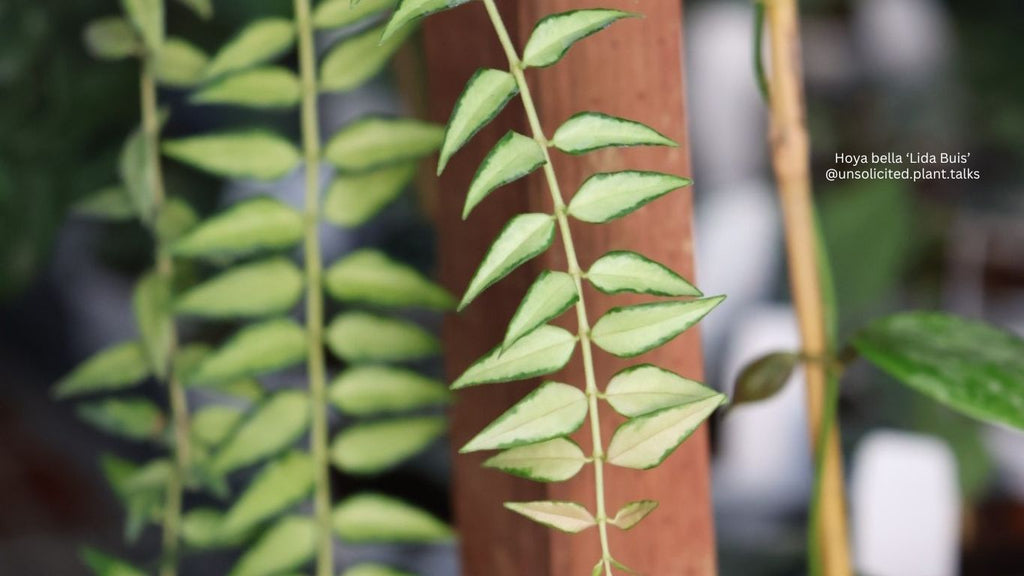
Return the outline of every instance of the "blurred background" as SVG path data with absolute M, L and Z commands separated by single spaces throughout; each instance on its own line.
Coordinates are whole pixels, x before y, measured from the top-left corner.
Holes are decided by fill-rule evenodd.
M 802 3 L 809 114 L 819 208 L 835 273 L 842 332 L 847 336 L 872 318 L 897 310 L 929 308 L 985 319 L 1024 334 L 1024 95 L 1024 6 L 1017 0 L 807 0 Z M 119 148 L 136 121 L 137 89 L 135 64 L 94 62 L 83 50 L 80 31 L 87 21 L 119 10 L 114 0 L 0 0 L 0 575 L 82 575 L 75 548 L 85 542 L 142 562 L 156 555 L 157 531 L 146 530 L 138 547 L 124 545 L 122 509 L 103 478 L 96 457 L 105 451 L 144 459 L 153 449 L 117 441 L 76 420 L 72 404 L 54 402 L 46 395 L 51 384 L 91 353 L 135 334 L 129 303 L 133 281 L 148 266 L 151 249 L 146 233 L 134 224 L 102 224 L 68 217 L 69 207 L 86 195 L 115 181 Z M 840 405 L 858 571 L 869 576 L 1024 576 L 1024 435 L 970 422 L 907 390 L 866 366 L 857 363 L 844 380 Z M 788 300 L 779 215 L 766 149 L 766 113 L 751 71 L 753 8 L 746 0 L 695 0 L 686 3 L 688 84 L 697 204 L 698 282 L 707 293 L 728 293 L 730 300 L 703 324 L 709 382 L 727 392 L 741 367 L 764 352 L 797 347 L 796 327 Z M 722 576 L 798 575 L 804 573 L 806 502 L 811 480 L 799 374 L 781 395 L 760 405 L 740 408 L 714 423 L 714 488 Z M 969 152 L 979 181 L 827 183 L 822 177 L 837 153 Z M 324 240 L 328 255 L 371 244 L 429 271 L 435 259 L 431 229 L 413 193 L 366 226 L 344 234 L 333 228 Z M 168 23 L 175 33 L 210 51 L 256 15 L 288 14 L 288 0 L 219 1 L 217 18 L 207 24 L 171 4 Z M 373 485 L 446 517 L 448 451 L 439 445 Z M 206 214 L 240 197 L 268 191 L 297 203 L 301 196 L 298 176 L 267 187 L 216 181 L 170 164 L 169 187 Z M 295 118 L 190 106 L 182 93 L 167 91 L 161 95 L 173 114 L 166 130 L 172 136 L 258 122 L 294 134 Z M 394 112 L 404 105 L 386 77 L 355 93 L 325 100 L 329 131 L 366 112 Z M 347 551 L 386 557 L 428 576 L 458 573 L 452 548 Z M 223 574 L 233 558 L 187 565 L 184 575 Z M 343 495 L 361 486 L 338 475 L 334 491 Z M 280 386 L 302 376 L 283 374 Z

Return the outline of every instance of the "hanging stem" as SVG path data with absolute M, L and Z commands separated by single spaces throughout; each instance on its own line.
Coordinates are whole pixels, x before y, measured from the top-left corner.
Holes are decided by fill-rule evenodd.
M 311 450 L 315 465 L 314 513 L 316 526 L 317 576 L 334 576 L 328 448 L 328 430 L 326 394 L 326 372 L 324 352 L 322 343 L 324 310 L 322 284 L 322 264 L 319 235 L 320 213 L 320 164 L 321 152 L 318 111 L 318 89 L 316 75 L 316 56 L 309 0 L 294 0 L 294 9 L 299 40 L 299 62 L 302 86 L 301 122 L 306 175 L 305 190 L 305 232 L 304 245 L 307 294 L 306 299 L 306 326 L 308 341 L 308 375 L 312 415 Z
M 774 166 L 784 218 L 791 287 L 805 354 L 823 356 L 829 353 L 825 304 L 820 266 L 819 241 L 811 192 L 809 141 L 805 120 L 800 59 L 799 20 L 796 0 L 767 0 L 766 9 L 770 33 L 772 68 L 771 97 L 772 125 L 771 140 Z M 818 467 L 821 471 L 812 508 L 819 521 L 811 527 L 816 545 L 810 552 L 812 569 L 820 562 L 825 576 L 850 576 L 851 571 L 846 522 L 845 492 L 838 429 L 830 424 L 834 419 L 834 402 L 827 402 L 829 379 L 824 363 L 811 363 L 806 366 L 808 419 L 815 454 L 820 454 Z
M 578 324 L 578 337 L 580 341 L 588 402 L 588 411 L 592 440 L 592 458 L 595 476 L 596 513 L 602 553 L 601 563 L 607 576 L 612 574 L 611 563 L 612 559 L 608 538 L 608 521 L 605 502 L 604 477 L 604 461 L 605 457 L 601 432 L 598 399 L 600 392 L 597 386 L 590 337 L 590 327 L 582 286 L 582 271 L 579 265 L 567 216 L 566 207 L 549 152 L 549 143 L 543 132 L 529 86 L 524 75 L 521 61 L 497 8 L 493 0 L 484 0 L 487 11 L 502 46 L 509 61 L 510 69 L 517 83 L 533 137 L 541 147 L 545 156 L 545 163 L 543 167 L 565 251 L 568 273 L 573 277 L 579 298 L 575 306 Z
M 160 576 L 176 576 L 179 549 L 183 491 L 190 460 L 188 409 L 185 391 L 174 369 L 170 367 L 166 383 L 171 411 L 175 460 L 166 490 L 163 523 L 163 557 L 160 568 Z M 153 196 L 153 217 L 156 222 L 164 207 L 166 198 L 159 150 L 160 142 L 160 123 L 155 75 L 152 57 L 148 57 L 143 60 L 140 78 L 140 95 L 142 115 L 142 127 L 150 179 L 148 183 Z M 168 287 L 173 284 L 174 264 L 169 250 L 158 232 L 154 235 L 156 240 L 155 258 L 156 272 Z M 177 330 L 172 321 L 168 357 L 173 359 L 177 346 Z

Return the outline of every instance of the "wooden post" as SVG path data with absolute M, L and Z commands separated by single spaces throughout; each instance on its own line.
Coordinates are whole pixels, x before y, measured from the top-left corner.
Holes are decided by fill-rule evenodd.
M 644 12 L 646 18 L 625 20 L 574 47 L 556 67 L 527 73 L 547 135 L 572 114 L 588 109 L 643 121 L 681 143 L 679 148 L 610 149 L 575 158 L 558 153 L 554 160 L 567 195 L 593 172 L 627 169 L 655 170 L 690 176 L 683 83 L 681 3 L 675 0 L 610 0 L 600 6 Z M 591 468 L 567 483 L 542 485 L 482 468 L 483 454 L 455 457 L 454 486 L 455 519 L 461 532 L 463 571 L 467 576 L 586 576 L 600 556 L 597 536 L 592 532 L 571 536 L 547 530 L 503 509 L 501 502 L 544 499 L 573 500 L 593 506 L 594 492 Z M 611 548 L 618 560 L 649 576 L 710 576 L 716 573 L 706 430 L 701 429 L 659 468 L 641 473 L 607 466 L 606 486 L 611 514 L 629 500 L 652 498 L 661 501 L 660 508 L 632 532 L 611 531 Z M 533 177 L 501 189 L 481 204 L 466 223 L 460 218 L 466 190 L 480 160 L 509 128 L 528 134 L 521 107 L 514 102 L 451 163 L 442 178 L 438 215 L 442 280 L 455 294 L 461 294 L 494 237 L 513 214 L 552 210 L 543 178 Z M 506 68 L 507 63 L 482 6 L 473 3 L 429 18 L 424 26 L 432 120 L 446 122 L 454 103 L 472 73 L 480 67 Z M 610 249 L 633 249 L 667 265 L 693 280 L 693 259 L 691 191 L 674 193 L 623 219 L 602 226 L 572 224 L 582 266 L 587 266 Z M 557 245 L 484 293 L 465 313 L 448 317 L 443 328 L 449 377 L 457 377 L 470 363 L 501 341 L 509 319 L 531 283 L 543 269 L 565 269 L 563 249 Z M 534 382 L 481 386 L 459 392 L 453 412 L 452 446 L 456 449 L 538 384 Z M 598 351 L 595 366 L 601 388 L 618 369 L 649 361 L 691 378 L 702 378 L 700 339 L 695 328 L 665 347 L 628 362 Z M 500 4 L 510 33 L 522 48 L 536 20 L 550 13 L 595 6 L 581 0 L 505 0 Z M 650 299 L 624 296 L 608 297 L 589 289 L 585 296 L 594 318 L 611 307 Z M 583 381 L 579 353 L 556 380 L 581 385 Z M 602 413 L 605 443 L 623 419 L 609 410 Z M 587 448 L 590 439 L 582 433 L 578 441 Z M 563 321 L 572 329 L 575 320 L 568 314 Z

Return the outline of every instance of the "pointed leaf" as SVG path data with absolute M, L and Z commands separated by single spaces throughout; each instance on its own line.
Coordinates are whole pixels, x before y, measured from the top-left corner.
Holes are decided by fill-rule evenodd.
M 543 271 L 526 294 L 510 323 L 503 342 L 502 347 L 506 349 L 524 336 L 538 327 L 559 316 L 579 300 L 579 296 L 574 279 L 569 274 L 562 272 Z
M 452 385 L 452 390 L 477 385 L 518 380 L 549 374 L 559 370 L 567 364 L 576 345 L 576 336 L 561 328 L 544 325 L 525 336 L 504 351 L 499 345 L 469 367 Z
M 280 18 L 267 18 L 252 22 L 227 43 L 213 58 L 206 71 L 206 78 L 212 78 L 259 65 L 275 59 L 292 48 L 295 40 L 295 25 L 291 20 Z
M 433 153 L 440 146 L 443 136 L 443 129 L 437 125 L 413 119 L 377 117 L 368 117 L 352 123 L 335 134 L 328 143 L 324 153 L 326 158 L 342 171 L 360 172 L 418 159 Z
M 77 367 L 54 386 L 53 395 L 59 400 L 93 393 L 127 389 L 135 386 L 152 374 L 151 369 L 140 342 L 131 341 L 112 345 L 98 352 Z
M 518 93 L 518 86 L 513 76 L 505 71 L 484 68 L 477 71 L 470 79 L 456 103 L 446 127 L 444 142 L 441 149 L 437 172 L 439 176 L 452 156 L 480 130 L 485 126 L 504 108 L 508 101 Z
M 301 95 L 300 79 L 289 69 L 275 66 L 265 66 L 244 71 L 220 78 L 206 85 L 194 94 L 190 101 L 200 104 L 214 104 L 231 105 L 254 108 L 288 108 L 298 105 Z
M 554 382 L 547 382 L 532 392 L 496 419 L 461 449 L 459 453 L 467 453 L 476 451 L 509 448 L 531 444 L 569 435 L 579 429 L 587 415 L 587 398 L 580 390 L 570 385 Z
M 133 296 L 133 305 L 135 318 L 142 340 L 145 352 L 155 375 L 162 380 L 167 374 L 174 335 L 174 328 L 172 315 L 171 290 L 168 278 L 155 272 L 150 272 L 141 278 L 136 285 Z
M 380 73 L 412 32 L 412 28 L 393 36 L 383 43 L 378 42 L 384 27 L 380 26 L 368 29 L 353 36 L 344 38 L 330 48 L 323 58 L 320 69 L 320 90 L 328 92 L 344 92 L 353 90 L 363 85 Z
M 340 470 L 349 474 L 362 475 L 378 474 L 394 467 L 425 449 L 445 433 L 447 426 L 445 418 L 436 416 L 425 416 L 383 420 L 366 423 L 357 424 L 346 429 L 337 435 L 331 444 L 330 451 L 331 462 Z
M 127 189 L 121 186 L 109 186 L 95 192 L 75 203 L 72 208 L 75 215 L 84 217 L 115 221 L 129 220 L 135 217 L 135 209 Z
M 249 533 L 228 533 L 222 529 L 224 515 L 221 511 L 207 508 L 194 508 L 182 515 L 181 530 L 182 539 L 187 547 L 199 550 L 206 550 L 237 547 L 249 540 Z
M 390 19 L 382 36 L 382 41 L 386 41 L 391 36 L 408 24 L 431 14 L 459 6 L 470 0 L 401 0 L 400 4 Z
M 656 348 L 674 338 L 698 322 L 724 299 L 724 295 L 682 302 L 662 302 L 613 308 L 598 320 L 592 330 L 591 335 L 593 342 L 606 351 L 621 357 L 632 357 Z
M 605 390 L 605 396 L 610 405 L 619 413 L 628 417 L 635 417 L 658 411 L 665 408 L 687 404 L 719 395 L 716 391 L 695 381 L 680 377 L 674 373 L 650 364 L 643 364 L 625 369 L 613 376 Z
M 260 323 L 247 326 L 235 333 L 225 344 L 203 361 L 192 375 L 191 380 L 198 384 L 232 380 L 275 371 L 300 363 L 306 357 L 307 349 L 306 331 L 291 319 L 272 319 Z
M 507 473 L 540 482 L 558 482 L 567 480 L 575 476 L 588 461 L 586 456 L 576 443 L 566 438 L 557 438 L 547 441 L 508 449 L 485 461 L 483 466 L 499 469 Z
M 593 263 L 586 276 L 592 285 L 603 293 L 614 294 L 627 292 L 663 296 L 703 296 L 699 290 L 683 278 L 667 267 L 634 252 L 626 251 L 611 251 Z
M 333 512 L 332 522 L 336 534 L 344 541 L 355 543 L 428 543 L 449 541 L 452 537 L 452 530 L 444 523 L 428 513 L 397 499 L 382 495 L 370 493 L 353 495 L 339 503 Z
M 487 288 L 503 278 L 527 261 L 544 252 L 554 240 L 555 230 L 554 218 L 548 214 L 530 213 L 516 216 L 506 225 L 492 244 L 475 274 L 458 308 L 462 310 Z
M 164 0 L 122 0 L 122 6 L 129 19 L 140 35 L 149 51 L 155 54 L 159 52 L 164 40 L 164 21 L 165 17 L 164 8 Z
M 228 270 L 182 294 L 175 306 L 177 313 L 206 317 L 257 317 L 284 313 L 293 308 L 302 296 L 303 280 L 302 274 L 290 260 L 279 257 L 245 264 Z
M 429 406 L 445 404 L 450 401 L 450 394 L 444 384 L 409 370 L 385 366 L 358 366 L 342 372 L 331 384 L 328 393 L 329 400 L 342 413 L 353 416 L 371 416 L 383 413 L 410 411 Z
M 317 528 L 314 521 L 309 517 L 292 516 L 283 518 L 261 536 L 259 540 L 246 551 L 230 572 L 228 576 L 273 576 L 300 568 L 314 557 Z
M 440 344 L 436 337 L 416 324 L 406 320 L 384 317 L 362 312 L 349 312 L 338 315 L 327 328 L 325 335 L 325 341 L 333 353 L 341 359 L 351 363 L 366 362 L 406 362 L 432 357 L 440 352 Z
M 142 52 L 137 32 L 126 19 L 119 17 L 105 17 L 89 22 L 86 27 L 83 36 L 86 48 L 94 58 L 109 60 L 117 60 L 137 56 Z
M 198 368 L 213 352 L 212 348 L 206 344 L 192 343 L 180 347 L 175 354 L 174 363 L 175 373 L 186 387 L 199 387 L 209 390 L 214 390 L 230 396 L 251 402 L 261 399 L 264 391 L 258 382 L 250 378 L 242 378 L 234 380 L 197 383 L 192 379 Z
M 89 568 L 95 576 L 145 576 L 145 572 L 117 558 L 110 556 L 90 547 L 83 547 L 80 552 L 81 559 Z
M 503 505 L 508 509 L 546 526 L 568 533 L 577 533 L 596 525 L 596 521 L 590 512 L 579 504 L 572 502 L 548 501 L 537 501 L 535 502 L 507 502 Z
M 341 576 L 413 576 L 412 574 L 394 569 L 380 564 L 360 564 L 345 571 Z
M 319 29 L 337 28 L 350 25 L 383 13 L 391 9 L 397 4 L 397 0 L 364 0 L 355 5 L 351 0 L 323 0 L 314 9 L 312 18 L 314 26 Z
M 199 220 L 198 216 L 189 204 L 178 197 L 170 197 L 165 200 L 161 207 L 154 223 L 154 233 L 159 242 L 170 246 L 195 227 Z
M 630 502 L 623 506 L 609 522 L 623 530 L 628 530 L 635 526 L 658 507 L 658 502 L 651 500 L 642 500 Z
M 194 443 L 207 448 L 213 448 L 218 446 L 226 439 L 242 420 L 243 414 L 240 408 L 229 405 L 210 405 L 195 411 L 190 417 L 190 437 Z
M 252 130 L 193 136 L 164 142 L 163 151 L 167 156 L 217 176 L 263 180 L 276 180 L 292 172 L 299 165 L 300 157 L 298 149 L 288 140 L 274 133 L 258 130 Z
M 714 396 L 676 407 L 669 408 L 630 420 L 618 428 L 610 441 L 607 452 L 607 462 L 617 466 L 638 469 L 649 469 L 659 465 L 713 413 L 715 409 L 725 401 L 725 395 L 718 394 Z
M 170 37 L 166 41 L 157 57 L 156 64 L 156 75 L 159 82 L 164 85 L 175 87 L 190 87 L 200 83 L 208 62 L 208 56 L 199 48 L 183 39 L 175 37 Z
M 415 162 L 406 162 L 368 172 L 356 174 L 340 174 L 336 176 L 327 192 L 324 208 L 324 216 L 327 221 L 339 226 L 352 227 L 364 224 L 399 197 L 416 176 L 417 167 Z
M 304 225 L 302 214 L 274 198 L 264 197 L 240 202 L 227 210 L 209 218 L 200 226 L 176 243 L 173 248 L 176 255 L 187 257 L 217 257 L 245 255 L 262 250 L 273 250 L 289 248 L 299 243 L 303 239 Z
M 524 177 L 546 163 L 546 158 L 543 148 L 533 139 L 513 131 L 509 131 L 494 147 L 483 160 L 471 182 L 463 212 L 463 219 L 467 218 L 473 208 L 497 188 Z
M 119 161 L 119 176 L 125 188 L 128 192 L 136 214 L 142 222 L 147 223 L 151 222 L 153 217 L 153 166 L 149 160 L 148 145 L 140 130 L 135 130 L 128 138 L 121 150 Z
M 745 366 L 737 378 L 734 388 L 732 402 L 733 406 L 761 401 L 772 397 L 783 389 L 800 361 L 799 354 L 784 352 L 776 352 L 761 357 Z
M 573 154 L 580 154 L 607 147 L 646 146 L 678 146 L 675 142 L 649 127 L 641 123 L 596 112 L 582 112 L 571 117 L 557 129 L 551 141 L 552 145 L 565 152 Z
M 329 267 L 324 274 L 325 289 L 330 295 L 342 302 L 350 302 L 389 307 L 417 306 L 434 309 L 447 310 L 454 307 L 454 300 L 448 292 L 428 279 L 415 269 L 390 258 L 380 250 L 362 249 L 352 253 Z
M 75 413 L 83 420 L 103 432 L 136 441 L 155 440 L 160 436 L 166 426 L 166 420 L 160 408 L 150 401 L 142 398 L 113 398 L 80 404 Z
M 215 472 L 223 475 L 242 467 L 248 466 L 281 452 L 290 446 L 306 432 L 310 417 L 310 404 L 308 398 L 304 393 L 296 391 L 286 391 L 275 394 L 254 410 L 252 415 L 240 424 L 216 454 L 212 466 Z
M 208 20 L 213 17 L 214 11 L 212 0 L 178 0 L 178 2 L 188 8 L 202 20 Z
M 626 215 L 668 193 L 691 184 L 690 179 L 654 172 L 630 171 L 596 174 L 587 179 L 569 203 L 568 213 L 581 221 L 593 223 L 603 223 Z
M 616 10 L 603 9 L 569 11 L 548 16 L 539 21 L 534 28 L 523 52 L 523 66 L 528 67 L 547 67 L 560 60 L 573 44 L 584 38 L 602 30 L 618 20 L 638 15 Z
M 252 481 L 224 517 L 221 529 L 228 533 L 240 533 L 245 532 L 270 519 L 305 499 L 312 492 L 314 481 L 314 465 L 312 457 L 303 452 L 293 451 L 266 465 Z

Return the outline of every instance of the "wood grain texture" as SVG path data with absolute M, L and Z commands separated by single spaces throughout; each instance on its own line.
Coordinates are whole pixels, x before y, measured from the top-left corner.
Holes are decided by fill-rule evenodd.
M 549 137 L 561 122 L 581 110 L 593 110 L 642 121 L 681 143 L 679 148 L 611 149 L 574 157 L 556 153 L 555 164 L 567 200 L 592 172 L 638 168 L 690 176 L 682 62 L 682 13 L 676 0 L 588 0 L 506 0 L 500 4 L 513 39 L 523 47 L 535 22 L 544 15 L 573 8 L 604 7 L 644 12 L 645 18 L 626 20 L 576 45 L 556 67 L 527 72 L 545 130 Z M 540 485 L 479 467 L 485 455 L 456 456 L 453 486 L 456 521 L 461 532 L 463 571 L 467 576 L 587 576 L 600 554 L 596 531 L 573 536 L 548 531 L 502 509 L 501 502 L 509 500 L 564 499 L 578 501 L 593 509 L 594 492 L 591 468 L 565 484 Z M 609 515 L 630 500 L 655 498 L 662 506 L 630 533 L 611 528 L 611 549 L 618 560 L 648 576 L 709 576 L 716 573 L 706 432 L 702 428 L 658 469 L 642 472 L 606 467 Z M 540 174 L 497 191 L 477 208 L 467 223 L 460 219 L 465 192 L 481 158 L 509 128 L 527 133 L 520 100 L 514 99 L 498 119 L 455 156 L 442 179 L 438 210 L 442 282 L 460 296 L 489 245 L 504 223 L 516 213 L 550 210 L 549 194 Z M 573 224 L 573 236 L 584 268 L 610 249 L 634 249 L 694 279 L 691 190 L 671 194 L 622 219 L 606 225 Z M 470 75 L 479 67 L 508 67 L 482 6 L 473 3 L 428 19 L 424 26 L 432 120 L 444 123 Z M 448 317 L 443 328 L 449 377 L 458 376 L 475 359 L 498 343 L 525 290 L 541 270 L 566 267 L 562 245 L 558 240 L 551 250 L 487 291 L 462 314 Z M 520 384 L 498 384 L 459 392 L 453 412 L 453 445 L 456 449 L 536 385 L 537 381 Z M 598 384 L 603 388 L 614 372 L 631 365 L 650 361 L 691 378 L 702 378 L 699 335 L 695 328 L 662 348 L 627 362 L 596 350 Z M 591 323 L 612 306 L 651 300 L 646 297 L 606 296 L 589 289 L 586 295 Z M 583 375 L 578 353 L 556 380 L 582 385 Z M 601 411 L 605 446 L 623 419 L 609 409 Z M 589 452 L 589 435 L 585 428 L 576 439 Z M 567 314 L 563 325 L 575 329 L 573 314 Z

